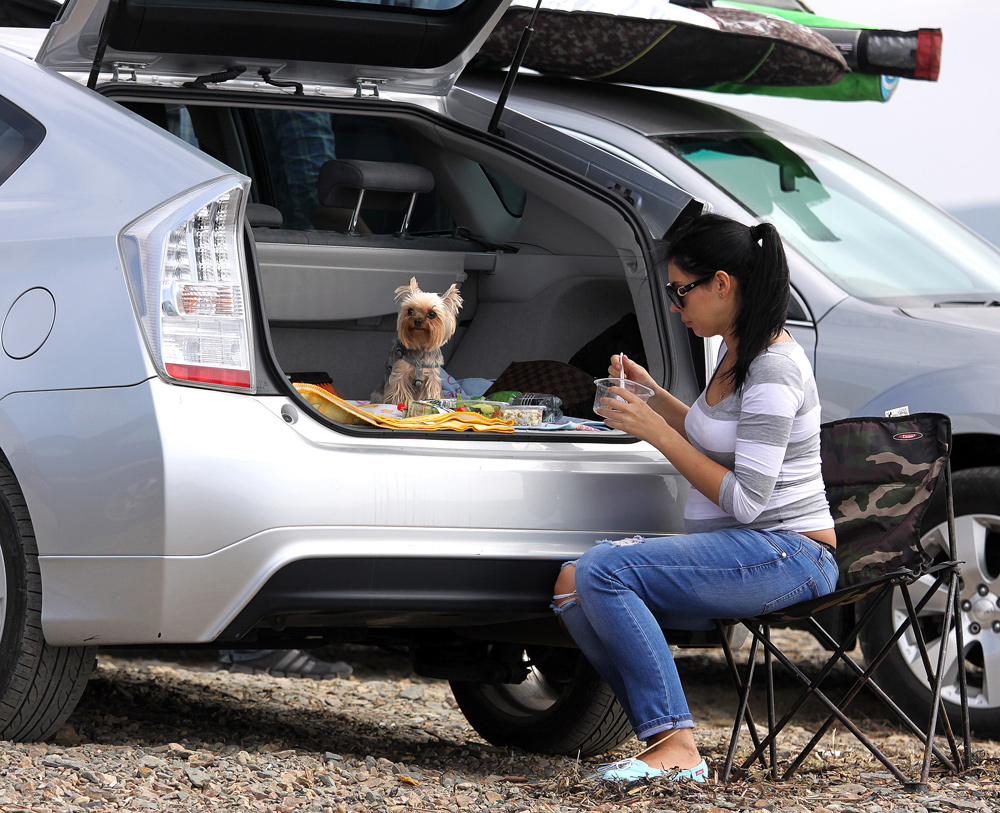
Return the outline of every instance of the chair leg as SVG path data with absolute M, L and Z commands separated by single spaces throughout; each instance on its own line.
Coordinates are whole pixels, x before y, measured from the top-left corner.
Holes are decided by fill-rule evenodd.
M 911 785 L 907 779 L 842 711 L 866 684 L 910 730 L 922 742 L 927 743 L 927 737 L 885 694 L 872 679 L 871 675 L 908 627 L 912 620 L 908 617 L 874 660 L 867 671 L 863 670 L 846 654 L 844 646 L 839 644 L 811 618 L 810 624 L 818 639 L 835 650 L 818 675 L 811 681 L 775 647 L 768 641 L 761 640 L 768 649 L 773 649 L 775 656 L 807 687 L 764 742 L 769 745 L 809 696 L 815 695 L 832 713 L 813 738 L 800 752 L 784 774 L 786 779 L 794 773 L 819 741 L 835 719 L 839 719 L 890 771 L 905 786 Z M 834 704 L 817 688 L 839 659 L 845 662 L 861 677 L 839 705 Z M 852 640 L 873 615 L 879 603 L 887 598 L 894 583 L 887 583 L 876 595 L 876 600 L 872 603 L 845 640 Z M 935 747 L 934 753 L 948 769 L 954 772 L 955 768 L 941 751 Z M 939 585 L 935 585 L 921 601 L 917 611 L 921 610 Z M 739 769 L 744 771 L 756 753 Z M 937 577 L 939 583 L 945 577 Z
M 956 588 L 953 605 L 953 616 L 956 620 L 956 636 L 963 735 L 964 757 L 963 764 L 966 770 L 972 767 L 972 755 L 971 732 L 968 704 L 968 694 L 967 677 L 964 654 L 964 633 L 961 623 L 961 615 L 958 590 Z M 945 506 L 949 544 L 949 557 L 952 562 L 959 562 L 956 543 L 957 535 L 955 525 L 955 518 L 951 462 L 949 458 L 944 471 L 946 494 Z
M 756 661 L 758 645 L 756 637 L 752 643 L 747 663 L 747 671 L 745 680 L 741 680 L 732 650 L 726 637 L 721 622 L 717 621 L 717 627 L 722 635 L 722 644 L 732 679 L 737 690 L 739 698 L 737 711 L 721 778 L 724 784 L 729 781 L 741 727 L 744 719 L 755 747 L 759 747 L 760 739 L 748 703 Z M 763 768 L 768 767 L 762 753 L 759 758 Z
M 956 645 L 958 662 L 959 682 L 964 756 L 963 767 L 967 770 L 973 766 L 972 755 L 971 730 L 968 700 L 967 672 L 965 661 L 964 634 L 961 622 L 960 601 L 959 592 L 956 588 L 953 605 L 953 616 L 956 620 Z M 954 578 L 958 579 L 957 573 Z
M 765 639 L 765 649 L 764 654 L 767 689 L 767 704 L 768 732 L 775 731 L 775 708 L 773 662 L 771 652 L 770 625 L 763 625 L 762 631 Z M 776 739 L 772 737 L 769 748 L 770 776 L 773 781 L 777 781 L 777 758 Z
M 919 625 L 916 621 L 916 615 L 908 589 L 905 585 L 900 586 L 909 617 L 913 620 L 911 624 L 932 693 L 931 708 L 926 730 L 927 736 L 922 763 L 920 783 L 926 786 L 929 777 L 932 745 L 937 729 L 939 715 L 946 736 L 949 742 L 955 763 L 963 764 L 950 723 L 941 698 L 944 668 L 947 654 L 947 646 L 957 591 L 958 573 L 952 570 L 948 584 L 948 597 L 946 602 L 936 670 L 932 668 L 924 637 Z M 964 655 L 960 649 L 956 655 L 964 667 Z

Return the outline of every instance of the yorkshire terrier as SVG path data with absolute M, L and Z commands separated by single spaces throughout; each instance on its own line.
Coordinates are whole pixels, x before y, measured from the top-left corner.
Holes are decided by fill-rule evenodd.
M 409 284 L 398 287 L 394 294 L 398 305 L 397 336 L 386 364 L 386 379 L 381 389 L 372 394 L 372 401 L 396 404 L 410 401 L 440 398 L 442 393 L 440 370 L 443 362 L 442 346 L 450 339 L 456 330 L 458 313 L 463 301 L 456 284 L 452 284 L 444 295 L 421 291 L 415 278 L 411 278 Z

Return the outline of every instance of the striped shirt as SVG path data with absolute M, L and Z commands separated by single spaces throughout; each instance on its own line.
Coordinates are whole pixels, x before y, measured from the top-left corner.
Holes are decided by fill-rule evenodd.
M 825 494 L 820 457 L 820 404 L 811 366 L 802 348 L 795 342 L 775 342 L 751 363 L 743 389 L 710 407 L 703 391 L 684 420 L 687 437 L 694 447 L 728 470 L 721 485 L 718 506 L 695 489 L 691 491 L 685 507 L 685 523 L 688 534 L 735 527 L 805 532 L 833 528 L 833 522 Z M 719 359 L 723 358 L 727 347 L 723 344 Z

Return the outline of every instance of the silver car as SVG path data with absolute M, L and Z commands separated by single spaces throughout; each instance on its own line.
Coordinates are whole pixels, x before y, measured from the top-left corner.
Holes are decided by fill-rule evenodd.
M 635 153 L 602 136 L 600 115 L 577 127 L 508 109 L 491 128 L 495 107 L 487 92 L 453 85 L 508 3 L 504 0 L 303 6 L 292 16 L 284 5 L 230 0 L 70 0 L 48 32 L 6 31 L 0 35 L 0 237 L 3 248 L 0 427 L 0 534 L 4 614 L 0 640 L 0 737 L 45 738 L 70 714 L 92 668 L 96 646 L 314 647 L 342 640 L 404 651 L 420 674 L 448 679 L 468 720 L 490 742 L 565 753 L 598 754 L 631 736 L 620 707 L 556 625 L 547 606 L 558 566 L 607 535 L 678 533 L 687 485 L 655 449 L 620 433 L 555 427 L 506 433 L 398 430 L 335 421 L 315 410 L 292 383 L 325 380 L 345 399 L 363 400 L 379 385 L 396 328 L 394 290 L 414 276 L 426 291 L 459 284 L 465 302 L 443 363 L 457 381 L 497 379 L 514 361 L 572 362 L 594 377 L 606 369 L 608 354 L 626 348 L 678 397 L 692 400 L 705 376 L 704 352 L 669 313 L 662 272 L 649 262 L 654 242 L 708 201 L 742 218 L 752 216 L 680 157 L 667 172 L 649 153 Z M 836 280 L 802 271 L 812 260 L 796 253 L 797 335 L 822 360 L 826 319 L 884 306 L 848 294 Z M 418 165 L 433 178 L 433 191 L 365 189 L 365 177 L 409 178 L 400 165 Z M 848 381 L 889 381 L 871 341 L 850 361 Z M 361 180 L 347 190 L 322 182 L 329 161 L 361 169 Z M 707 105 L 678 112 L 681 128 L 704 133 L 703 117 L 734 117 Z M 979 411 L 979 452 L 1000 435 L 995 405 Z M 781 176 L 793 185 L 811 180 L 797 164 Z M 829 417 L 857 410 L 845 400 Z
M 661 280 L 648 261 L 652 244 L 686 207 L 701 208 L 691 197 L 576 139 L 539 125 L 540 146 L 523 145 L 459 123 L 449 113 L 452 82 L 508 3 L 470 0 L 447 12 L 372 4 L 311 6 L 296 20 L 274 3 L 177 3 L 70 1 L 48 32 L 6 30 L 0 42 L 0 242 L 1 250 L 0 537 L 4 612 L 0 652 L 0 738 L 21 740 L 48 737 L 72 711 L 94 663 L 96 646 L 318 647 L 327 642 L 363 642 L 404 651 L 421 674 L 449 678 L 471 722 L 491 740 L 568 753 L 604 751 L 631 735 L 620 709 L 555 623 L 548 605 L 558 568 L 607 534 L 679 532 L 685 485 L 656 449 L 616 432 L 530 427 L 509 432 L 408 431 L 334 422 L 312 407 L 292 384 L 324 375 L 343 398 L 362 401 L 379 385 L 396 332 L 395 289 L 415 276 L 423 290 L 441 292 L 458 282 L 464 300 L 457 334 L 446 344 L 445 372 L 456 380 L 495 379 L 514 361 L 567 361 L 621 318 L 634 315 L 648 366 L 686 398 L 698 386 L 682 325 L 669 318 Z M 433 177 L 433 191 L 398 195 L 367 194 L 353 230 L 349 217 L 371 174 L 384 178 Z M 332 160 L 363 171 L 355 187 L 319 190 L 322 171 Z M 561 168 L 553 159 L 563 151 L 591 157 L 597 181 Z M 651 189 L 641 208 L 606 187 L 639 187 Z
M 983 735 L 1000 736 L 1000 360 L 1000 254 L 997 249 L 907 189 L 836 147 L 783 124 L 657 91 L 535 76 L 520 76 L 508 101 L 511 108 L 579 137 L 711 203 L 718 212 L 748 223 L 764 218 L 774 223 L 785 239 L 793 283 L 788 328 L 811 355 L 826 421 L 853 415 L 884 415 L 896 410 L 944 412 L 951 416 L 954 430 L 953 470 L 960 558 L 964 560 L 962 602 L 972 726 Z M 931 697 L 912 631 L 881 667 L 885 688 L 907 709 L 922 715 Z M 876 653 L 906 615 L 902 597 L 897 592 L 893 607 L 876 616 L 860 641 L 865 652 Z M 935 556 L 946 555 L 944 505 L 935 503 L 925 519 L 924 546 Z M 950 712 L 958 715 L 957 654 L 953 635 L 943 693 Z M 923 612 L 925 637 L 941 641 L 944 594 Z M 485 73 L 463 75 L 461 86 L 495 98 L 500 79 Z M 710 364 L 716 359 L 715 347 L 695 347 L 695 355 Z M 840 631 L 851 619 L 838 614 L 825 621 Z

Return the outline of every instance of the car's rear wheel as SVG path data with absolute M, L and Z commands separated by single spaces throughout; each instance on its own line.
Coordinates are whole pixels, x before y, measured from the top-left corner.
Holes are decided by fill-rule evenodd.
M 552 647 L 530 647 L 521 655 L 529 666 L 527 680 L 517 684 L 493 683 L 474 681 L 451 681 L 451 688 L 460 708 L 473 728 L 485 739 L 494 745 L 519 747 L 530 751 L 587 757 L 608 751 L 631 739 L 632 731 L 624 712 L 609 688 L 578 650 Z
M 41 628 L 41 581 L 34 533 L 23 495 L 13 474 L 4 462 L 0 461 L 0 739 L 18 741 L 42 740 L 55 733 L 74 709 L 85 687 L 95 662 L 95 649 L 82 647 L 51 647 L 44 641 Z
M 971 727 L 978 735 L 994 738 L 1000 735 L 1000 468 L 992 467 L 957 471 L 953 480 L 955 502 L 957 558 L 961 561 L 961 616 L 964 650 L 961 654 L 967 668 Z M 926 723 L 931 693 L 912 630 L 907 632 L 879 670 L 880 685 L 919 724 Z M 906 615 L 905 605 L 898 589 L 861 634 L 862 651 L 871 659 Z M 925 519 L 922 543 L 929 554 L 940 560 L 948 558 L 948 541 L 944 501 L 938 494 Z M 950 719 L 957 724 L 960 720 L 960 699 L 955 626 L 951 626 L 942 694 Z M 920 615 L 920 625 L 934 664 L 944 631 L 945 586 Z

